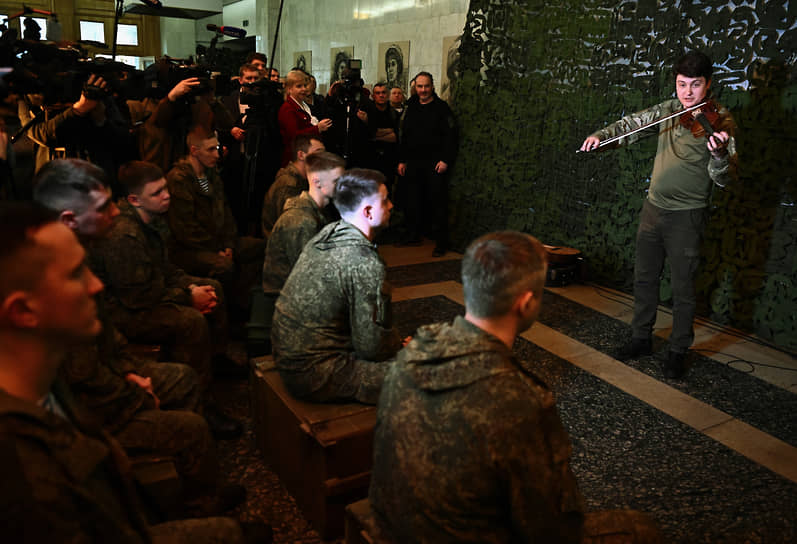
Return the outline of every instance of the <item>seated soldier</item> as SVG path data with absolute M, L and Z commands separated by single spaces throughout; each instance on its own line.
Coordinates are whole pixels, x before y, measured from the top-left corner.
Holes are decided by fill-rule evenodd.
M 198 127 L 187 136 L 189 154 L 172 168 L 167 175 L 169 193 L 172 201 L 168 208 L 168 223 L 174 245 L 172 255 L 173 262 L 190 274 L 220 280 L 230 299 L 235 301 L 237 308 L 247 308 L 249 289 L 259 283 L 259 276 L 265 245 L 263 240 L 250 237 L 238 237 L 236 223 L 226 199 L 222 182 L 216 168 L 219 159 L 218 140 L 215 134 L 208 134 Z
M 262 214 L 262 228 L 264 236 L 268 237 L 282 211 L 288 198 L 298 196 L 303 190 L 307 190 L 308 186 L 305 161 L 305 157 L 309 154 L 325 150 L 324 144 L 316 137 L 309 135 L 298 135 L 293 141 L 293 160 L 287 165 L 279 170 L 264 199 Z
M 128 350 L 126 341 L 108 319 L 102 297 L 97 297 L 98 315 L 103 328 L 96 341 L 83 344 L 67 351 L 59 372 L 76 398 L 97 416 L 98 422 L 132 454 L 150 454 L 174 457 L 177 471 L 183 478 L 188 495 L 213 492 L 217 484 L 218 468 L 214 444 L 206 421 L 195 412 L 199 408 L 200 390 L 197 373 L 185 364 L 146 362 L 137 358 Z M 58 214 L 59 220 L 72 229 L 87 251 L 91 253 L 91 242 L 106 236 L 119 212 L 104 181 L 104 172 L 91 163 L 76 159 L 50 161 L 39 172 L 34 181 L 34 198 Z M 222 438 L 228 429 L 222 424 L 217 430 Z M 211 415 L 211 423 L 218 423 Z M 244 492 L 241 488 L 239 495 L 243 498 Z
M 389 224 L 391 205 L 383 177 L 378 171 L 355 169 L 346 172 L 338 179 L 333 202 L 343 218 L 325 227 L 305 245 L 277 300 L 272 331 L 272 345 L 275 362 L 288 391 L 300 398 L 320 403 L 346 399 L 375 404 L 390 359 L 402 345 L 397 330 L 393 328 L 390 294 L 386 281 L 385 267 L 373 241 L 378 232 Z
M 263 269 L 263 289 L 265 298 L 264 325 L 266 330 L 270 331 L 274 305 L 285 281 L 307 242 L 327 224 L 328 220 L 323 210 L 330 203 L 335 191 L 336 180 L 344 173 L 345 162 L 341 157 L 328 152 L 322 151 L 307 155 L 306 162 L 309 190 L 287 200 L 284 210 L 277 221 L 267 243 L 266 252 Z
M 227 321 L 222 287 L 215 280 L 190 276 L 172 264 L 163 238 L 166 227 L 162 217 L 168 209 L 170 200 L 163 173 L 157 166 L 141 161 L 134 161 L 121 166 L 118 179 L 128 192 L 127 200 L 120 205 L 121 212 L 106 238 L 96 241 L 94 255 L 95 270 L 106 283 L 106 295 L 110 319 L 129 340 L 136 342 L 164 344 L 176 361 L 192 366 L 198 373 L 202 390 L 206 392 L 211 380 L 211 363 L 217 372 L 244 376 L 246 368 L 228 359 L 225 354 L 227 343 Z M 230 420 L 205 399 L 205 417 L 219 418 L 219 424 Z
M 230 518 L 193 519 L 151 526 L 146 520 L 130 474 L 130 461 L 116 441 L 94 424 L 94 419 L 77 404 L 57 375 L 66 350 L 85 342 L 92 342 L 101 329 L 94 298 L 103 285 L 86 265 L 86 253 L 71 230 L 59 221 L 56 213 L 33 203 L 0 203 L 0 222 L 5 230 L 0 238 L 0 482 L 0 521 L 5 542 L 182 542 L 194 544 L 216 542 L 246 542 L 240 523 Z M 257 540 L 270 542 L 268 530 Z
M 583 500 L 570 466 L 570 441 L 557 413 L 554 396 L 543 382 L 519 363 L 510 350 L 517 335 L 530 327 L 539 315 L 546 271 L 546 253 L 540 242 L 525 233 L 507 231 L 487 234 L 469 245 L 461 265 L 466 313 L 452 322 L 423 326 L 402 351 L 386 377 L 379 402 L 374 447 L 374 458 L 369 497 L 378 527 L 393 542 L 477 543 L 500 542 L 658 542 L 655 526 L 641 512 L 615 511 L 585 514 Z M 614 530 L 615 540 L 600 540 Z

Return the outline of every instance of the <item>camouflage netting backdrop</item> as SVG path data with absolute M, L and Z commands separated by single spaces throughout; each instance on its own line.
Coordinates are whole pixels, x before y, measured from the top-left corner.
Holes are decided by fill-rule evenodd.
M 625 115 L 674 96 L 673 62 L 688 49 L 703 49 L 715 61 L 714 97 L 730 108 L 738 125 L 739 181 L 714 193 L 697 284 L 702 315 L 758 334 L 786 348 L 797 349 L 797 87 L 795 83 L 797 52 L 797 1 L 784 2 L 660 1 L 605 2 L 584 0 L 559 2 L 557 6 L 534 0 L 471 0 L 460 48 L 460 63 L 452 103 L 462 131 L 461 151 L 452 178 L 454 240 L 460 249 L 484 231 L 507 228 L 530 232 L 546 243 L 571 246 L 582 250 L 588 260 L 591 279 L 629 291 L 632 285 L 635 234 L 653 163 L 656 141 L 651 137 L 628 148 L 590 155 L 574 153 L 586 136 Z M 663 301 L 670 300 L 669 280 L 666 276 L 661 288 Z

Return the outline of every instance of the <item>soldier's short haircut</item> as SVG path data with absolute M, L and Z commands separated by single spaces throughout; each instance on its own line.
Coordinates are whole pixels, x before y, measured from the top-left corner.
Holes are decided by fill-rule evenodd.
M 89 162 L 79 159 L 58 159 L 45 164 L 39 171 L 33 181 L 33 194 L 34 200 L 50 209 L 60 213 L 67 210 L 71 211 L 78 215 L 86 211 L 92 203 L 90 192 L 106 189 L 107 179 L 105 172 L 97 166 Z
M 417 79 L 420 77 L 424 76 L 429 78 L 430 80 L 430 84 L 434 86 L 434 80 L 432 74 L 426 71 L 420 71 L 413 79 L 414 82 L 415 80 L 417 85 Z
M 246 72 L 258 72 L 259 74 L 260 70 L 254 64 L 250 63 L 245 63 L 240 67 L 239 72 L 239 76 L 243 76 L 245 71 Z
M 291 88 L 296 85 L 302 83 L 306 83 L 309 78 L 307 73 L 302 70 L 292 70 L 287 73 L 285 84 L 285 88 L 287 89 Z
M 212 138 L 217 137 L 215 131 L 209 131 L 201 125 L 195 125 L 189 132 L 186 137 L 186 143 L 189 149 L 193 146 L 194 147 L 200 148 L 205 141 Z
M 346 164 L 344 159 L 333 153 L 326 151 L 319 151 L 306 156 L 305 160 L 307 172 L 312 173 L 332 170 L 338 168 L 345 169 Z
M 333 199 L 336 207 L 341 214 L 351 213 L 357 210 L 364 199 L 365 199 L 380 192 L 380 187 L 385 184 L 385 176 L 380 172 L 375 170 L 354 168 L 346 171 L 337 181 Z
M 321 137 L 314 135 L 300 134 L 293 138 L 292 147 L 292 160 L 297 160 L 299 151 L 306 153 L 310 149 L 312 140 L 321 141 Z
M 518 296 L 527 291 L 532 291 L 536 295 L 541 295 L 544 285 L 547 257 L 544 247 L 537 239 L 527 234 L 515 231 L 500 231 L 483 235 L 470 244 L 465 253 L 461 266 L 465 303 L 467 311 L 477 317 L 486 318 L 502 316 L 509 312 Z
M 703 53 L 698 51 L 690 51 L 683 56 L 674 64 L 673 69 L 674 75 L 679 75 L 692 78 L 704 77 L 709 82 L 713 73 L 713 64 L 709 57 Z
M 144 161 L 131 161 L 124 164 L 119 168 L 118 177 L 119 182 L 126 190 L 127 194 L 140 195 L 145 185 L 153 181 L 156 181 L 164 177 L 164 173 L 157 165 Z
M 40 228 L 58 221 L 60 213 L 37 202 L 29 201 L 9 201 L 0 203 L 0 223 L 4 232 L 0 238 L 0 304 L 12 291 L 33 289 L 42 278 L 49 255 L 35 244 L 33 236 Z
M 246 64 L 251 64 L 255 60 L 263 61 L 262 62 L 267 65 L 267 57 L 265 54 L 257 52 L 250 52 L 245 59 Z
M 382 81 L 375 83 L 373 86 L 373 91 L 374 91 L 379 87 L 387 87 L 387 83 L 383 81 Z

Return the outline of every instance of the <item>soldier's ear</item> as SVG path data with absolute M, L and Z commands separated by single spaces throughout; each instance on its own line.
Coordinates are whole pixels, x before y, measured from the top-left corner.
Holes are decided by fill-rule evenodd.
M 74 231 L 77 227 L 76 214 L 71 210 L 63 210 L 59 216 L 60 221 L 65 225 Z
M 133 194 L 132 193 L 127 195 L 126 199 L 128 203 L 134 207 L 140 207 L 140 200 L 138 196 L 139 195 Z

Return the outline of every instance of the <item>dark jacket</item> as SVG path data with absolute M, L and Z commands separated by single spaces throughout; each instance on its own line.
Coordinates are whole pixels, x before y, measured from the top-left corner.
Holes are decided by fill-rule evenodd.
M 440 161 L 446 162 L 449 166 L 453 164 L 458 151 L 458 137 L 456 123 L 452 112 L 447 103 L 441 99 L 435 94 L 433 100 L 427 104 L 421 104 L 417 96 L 410 98 L 401 120 L 399 140 L 399 162 L 406 162 L 419 160 Z
M 0 479 L 2 486 L 0 497 L 0 523 L 4 542 L 67 542 L 71 543 L 108 542 L 128 544 L 150 542 L 148 526 L 144 518 L 132 483 L 129 461 L 119 445 L 75 406 L 65 386 L 56 382 L 51 390 L 71 421 L 66 420 L 33 403 L 15 398 L 0 389 Z

